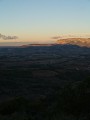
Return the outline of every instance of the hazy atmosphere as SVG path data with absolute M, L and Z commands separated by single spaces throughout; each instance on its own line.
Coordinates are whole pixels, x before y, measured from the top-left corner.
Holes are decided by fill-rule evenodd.
M 56 42 L 56 39 L 52 39 L 54 38 L 58 38 L 58 36 L 62 38 L 63 37 L 90 37 L 90 13 L 90 0 L 0 0 L 0 45 L 3 46 L 12 45 L 17 45 L 24 44 L 20 42 L 31 43 L 51 43 Z

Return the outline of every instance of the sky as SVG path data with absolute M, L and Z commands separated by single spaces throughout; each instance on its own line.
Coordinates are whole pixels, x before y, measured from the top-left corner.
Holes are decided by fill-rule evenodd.
M 52 38 L 56 38 L 59 36 L 82 36 L 87 37 L 85 36 L 90 36 L 90 0 L 0 0 L 0 36 L 1 34 L 0 41 L 0 45 L 12 45 L 21 44 L 21 42 L 29 43 L 46 43 L 57 42 L 55 41 L 57 40 Z

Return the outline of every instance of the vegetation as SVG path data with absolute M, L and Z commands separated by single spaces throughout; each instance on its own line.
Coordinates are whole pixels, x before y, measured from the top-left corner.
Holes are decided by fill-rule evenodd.
M 46 47 L 42 47 L 14 48 L 2 48 L 0 51 L 0 120 L 89 120 L 90 118 L 90 63 L 90 49 L 88 48 L 81 48 L 77 46 L 61 46 L 57 45 L 59 46 Z
M 86 79 L 86 80 L 74 83 L 67 85 L 63 88 L 62 88 L 54 93 L 54 94 L 45 98 L 42 97 L 34 100 L 27 99 L 23 97 L 18 97 L 10 99 L 1 103 L 0 104 L 0 120 L 36 120 L 59 120 L 57 119 L 64 120 L 69 120 L 67 119 L 74 120 L 72 119 L 79 120 L 84 120 L 82 119 L 89 120 L 90 118 L 90 77 Z

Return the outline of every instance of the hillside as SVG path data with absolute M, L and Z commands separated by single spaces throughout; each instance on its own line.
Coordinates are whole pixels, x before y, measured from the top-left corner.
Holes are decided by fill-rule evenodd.
M 56 45 L 46 46 L 42 44 L 42 47 L 40 43 L 40 45 L 33 46 L 23 48 L 19 47 L 1 47 L 0 50 L 0 120 L 90 120 L 90 48 L 77 46 L 78 45 Z

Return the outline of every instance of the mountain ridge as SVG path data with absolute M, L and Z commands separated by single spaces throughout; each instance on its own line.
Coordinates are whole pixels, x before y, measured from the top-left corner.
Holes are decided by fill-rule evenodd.
M 48 46 L 61 45 L 76 45 L 82 47 L 90 47 L 90 38 L 63 38 L 65 39 L 60 39 L 55 42 L 56 43 L 49 44 L 51 43 L 43 44 L 38 43 L 40 44 L 30 44 L 19 46 L 23 48 L 34 46 Z

